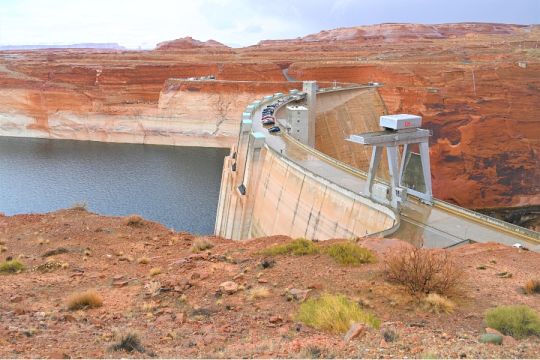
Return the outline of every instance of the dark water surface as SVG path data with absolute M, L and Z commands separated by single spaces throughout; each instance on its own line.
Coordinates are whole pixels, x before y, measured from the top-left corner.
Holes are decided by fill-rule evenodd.
M 86 202 L 90 211 L 108 215 L 119 215 L 138 214 L 172 228 L 202 234 L 213 233 L 224 156 L 229 152 L 225 149 L 194 147 L 180 147 L 128 144 L 117 144 L 93 142 L 0 137 L 0 211 L 8 215 L 37 212 L 47 212 L 70 207 L 77 202 Z

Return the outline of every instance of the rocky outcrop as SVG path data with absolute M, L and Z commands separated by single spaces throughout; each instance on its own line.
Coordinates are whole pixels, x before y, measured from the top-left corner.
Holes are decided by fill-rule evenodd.
M 221 43 L 211 39 L 205 42 L 200 41 L 192 38 L 193 37 L 185 37 L 174 40 L 162 42 L 157 44 L 156 50 L 164 50 L 171 51 L 191 49 L 210 48 L 227 50 L 229 47 Z

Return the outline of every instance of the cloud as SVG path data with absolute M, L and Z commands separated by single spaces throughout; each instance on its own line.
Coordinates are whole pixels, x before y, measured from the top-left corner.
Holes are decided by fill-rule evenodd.
M 418 22 L 431 23 L 473 21 L 522 23 L 540 23 L 540 2 L 536 0 L 471 0 L 334 0 L 275 0 L 268 2 L 245 0 L 194 0 L 188 1 L 166 0 L 12 0 L 0 0 L 0 44 L 64 44 L 86 42 L 117 42 L 128 47 L 136 48 L 143 44 L 151 47 L 158 42 L 186 36 L 192 36 L 203 41 L 211 38 L 227 44 L 249 45 L 265 39 L 293 38 L 326 29 L 384 22 Z

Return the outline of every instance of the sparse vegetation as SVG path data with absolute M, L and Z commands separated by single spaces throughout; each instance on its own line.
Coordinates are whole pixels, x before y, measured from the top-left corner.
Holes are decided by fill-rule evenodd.
M 155 276 L 161 274 L 162 270 L 162 269 L 158 267 L 153 267 L 155 268 L 150 269 L 149 274 L 151 276 Z
M 144 256 L 139 258 L 138 257 L 137 262 L 140 264 L 147 264 L 151 261 L 150 260 L 148 257 Z
M 332 355 L 327 349 L 318 347 L 319 346 L 312 345 L 302 349 L 298 354 L 298 358 L 305 359 L 317 359 L 321 358 L 326 359 L 334 358 L 337 356 L 332 356 Z
M 414 249 L 402 249 L 389 256 L 385 262 L 385 273 L 387 280 L 403 285 L 412 293 L 436 293 L 444 295 L 454 292 L 463 281 L 464 271 L 454 263 L 447 251 L 416 248 Z
M 128 216 L 126 220 L 126 225 L 134 227 L 142 226 L 144 222 L 144 219 L 139 215 L 134 214 L 129 216 Z
M 341 295 L 322 294 L 319 298 L 309 299 L 300 305 L 298 312 L 295 319 L 315 328 L 337 333 L 342 333 L 348 330 L 352 322 L 359 322 L 370 326 L 374 328 L 379 328 L 380 324 L 380 320 L 374 315 L 365 311 L 356 303 Z
M 359 246 L 351 242 L 340 242 L 342 243 L 337 243 L 324 247 L 323 251 L 331 257 L 338 263 L 342 265 L 347 265 L 352 266 L 359 265 L 367 263 L 371 263 L 375 261 L 375 257 L 372 252 L 365 248 Z
M 426 309 L 431 312 L 438 313 L 436 314 L 443 313 L 449 314 L 454 311 L 456 306 L 453 301 L 445 297 L 435 293 L 430 293 L 423 299 L 423 303 Z
M 137 351 L 143 353 L 145 352 L 145 350 L 141 343 L 137 334 L 131 332 L 121 336 L 118 343 L 111 346 L 111 350 L 116 351 L 121 351 L 132 352 Z
M 25 266 L 24 265 L 21 261 L 17 260 L 8 260 L 6 261 L 0 262 L 0 273 L 18 273 L 24 270 Z
M 422 359 L 439 359 L 439 357 L 436 353 L 431 351 L 427 351 L 422 353 L 419 358 Z
M 540 292 L 540 279 L 531 279 L 527 281 L 524 286 L 524 292 L 527 294 L 539 294 Z
M 382 333 L 383 337 L 386 342 L 393 342 L 397 340 L 399 336 L 398 335 L 394 330 L 390 329 L 385 329 Z
M 288 243 L 279 245 L 275 245 L 267 248 L 262 251 L 262 254 L 270 256 L 283 255 L 287 254 L 290 255 L 294 255 L 298 256 L 314 254 L 319 253 L 319 250 L 312 241 L 301 238 L 299 238 Z
M 205 237 L 201 237 L 195 239 L 191 247 L 191 251 L 194 252 L 198 252 L 210 249 L 214 247 L 214 244 L 206 238 Z
M 44 263 L 39 265 L 32 268 L 33 271 L 38 271 L 44 273 L 55 271 L 55 270 L 63 268 L 63 269 L 67 268 L 67 267 L 66 263 L 64 263 L 57 261 L 51 260 L 49 260 Z
M 72 294 L 67 300 L 67 306 L 69 310 L 75 310 L 101 307 L 103 303 L 102 298 L 95 290 L 87 290 L 79 293 Z
M 268 298 L 271 294 L 270 290 L 266 287 L 260 286 L 251 289 L 249 295 L 250 299 L 254 300 L 259 299 Z
M 70 209 L 72 210 L 83 211 L 87 211 L 88 209 L 87 203 L 83 201 L 79 202 L 76 202 L 72 205 Z
M 488 311 L 485 316 L 485 321 L 486 325 L 499 331 L 503 334 L 511 336 L 518 339 L 533 335 L 540 336 L 540 315 L 533 309 L 525 305 L 511 305 L 509 306 L 499 306 Z

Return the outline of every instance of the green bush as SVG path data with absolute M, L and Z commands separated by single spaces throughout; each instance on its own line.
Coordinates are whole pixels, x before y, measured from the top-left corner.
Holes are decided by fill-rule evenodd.
M 342 265 L 359 265 L 367 263 L 371 263 L 375 261 L 375 257 L 371 251 L 365 248 L 356 245 L 350 242 L 344 242 L 340 243 L 336 243 L 324 248 L 324 252 L 334 259 L 338 263 Z
M 25 267 L 23 263 L 18 260 L 9 260 L 1 262 L 0 263 L 0 273 L 16 273 L 22 271 Z
M 374 315 L 365 311 L 356 303 L 341 295 L 324 294 L 318 298 L 309 299 L 300 305 L 298 312 L 295 317 L 295 319 L 315 328 L 325 330 L 336 333 L 342 333 L 347 331 L 352 323 L 359 322 L 370 326 L 374 328 L 379 328 L 380 324 L 380 320 Z
M 499 306 L 488 311 L 485 316 L 485 321 L 486 325 L 497 330 L 506 335 L 509 335 L 515 338 L 521 338 L 532 335 L 540 336 L 540 316 L 536 311 L 525 305 L 512 305 L 508 306 Z
M 300 238 L 288 243 L 280 245 L 275 245 L 267 248 L 262 251 L 262 254 L 270 256 L 282 255 L 286 254 L 290 254 L 298 256 L 314 254 L 318 253 L 320 251 L 318 249 L 312 241 Z

